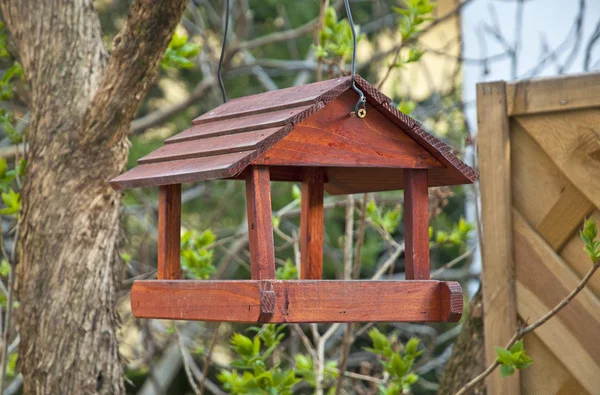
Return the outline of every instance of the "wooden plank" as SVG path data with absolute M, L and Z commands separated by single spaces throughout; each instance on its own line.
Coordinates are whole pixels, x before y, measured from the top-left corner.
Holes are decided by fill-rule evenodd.
M 328 167 L 326 170 L 327 181 L 325 186 L 325 190 L 332 195 L 353 194 L 357 193 L 383 191 L 388 191 L 404 189 L 404 169 L 384 168 L 360 168 L 338 167 Z M 428 170 L 428 181 L 429 187 L 448 185 L 458 185 L 464 182 L 462 178 L 450 178 L 447 169 L 442 169 L 432 168 Z
M 304 117 L 311 114 L 320 107 L 315 106 L 306 106 L 289 109 L 284 109 L 266 113 L 261 113 L 244 117 L 240 117 L 198 125 L 196 125 L 165 140 L 165 144 L 167 144 L 210 137 L 221 136 L 249 131 L 265 129 L 289 124 L 293 124 L 295 119 L 299 118 L 304 119 Z
M 462 293 L 458 284 L 435 281 L 330 281 L 326 280 L 280 281 L 269 281 L 275 293 L 274 313 L 270 321 L 275 323 L 292 322 L 414 322 L 457 321 L 462 313 Z M 262 281 L 243 280 L 239 281 L 192 281 L 188 280 L 170 281 L 144 280 L 134 282 L 131 292 L 131 305 L 134 316 L 144 318 L 242 322 L 257 322 L 260 314 L 260 288 Z
M 324 174 L 323 169 L 310 167 L 305 169 L 301 189 L 300 245 L 301 251 L 301 270 L 300 279 L 322 280 L 323 250 L 324 216 L 323 210 L 324 184 Z
M 581 227 L 584 220 L 593 210 L 595 206 L 571 183 L 565 189 L 558 200 L 540 223 L 536 226 L 536 230 L 555 251 L 560 251 L 573 234 Z
M 248 156 L 250 152 L 238 152 L 234 153 L 214 156 L 140 165 L 115 178 L 110 181 L 110 185 L 117 190 L 128 188 L 154 186 L 174 184 L 232 177 L 238 173 L 236 164 Z
M 537 335 L 541 338 L 547 347 L 552 350 L 555 356 L 563 362 L 569 373 L 577 379 L 583 388 L 593 394 L 597 393 L 600 378 L 597 369 L 593 360 L 590 356 L 570 333 L 569 328 L 565 326 L 563 321 L 552 319 L 536 330 Z M 517 281 L 517 289 L 519 308 L 519 315 L 523 317 L 539 317 L 539 311 L 547 311 L 548 306 L 539 299 L 535 293 L 531 291 L 519 281 Z
M 430 278 L 430 265 L 429 234 L 428 189 L 427 170 L 417 169 L 405 169 L 404 203 L 405 241 L 405 268 L 407 280 L 426 280 Z
M 328 166 L 374 167 L 431 168 L 446 168 L 439 161 L 379 112 L 368 105 L 368 115 L 365 119 L 349 116 L 349 110 L 356 102 L 356 94 L 352 91 L 348 91 L 331 102 L 320 111 L 296 125 L 293 131 L 280 141 L 275 144 L 253 163 L 265 165 Z
M 255 280 L 271 279 L 275 279 L 275 269 L 274 246 L 272 222 L 272 213 L 269 168 L 260 166 L 252 166 L 247 169 L 246 184 L 246 191 L 249 241 L 251 274 L 251 278 Z
M 556 166 L 551 159 L 536 142 L 514 119 L 510 124 L 512 198 L 513 206 L 534 226 L 538 226 L 557 201 L 565 188 L 571 183 Z
M 181 184 L 161 186 L 159 190 L 158 215 L 158 260 L 157 264 L 158 274 L 158 278 L 168 280 L 180 278 L 180 248 L 181 216 Z
M 193 120 L 193 124 L 197 125 L 217 121 L 284 109 L 316 104 L 318 102 L 340 93 L 350 87 L 350 77 L 343 77 L 320 82 L 266 92 L 259 94 L 237 98 L 229 101 Z
M 494 347 L 506 344 L 517 329 L 517 319 L 512 238 L 510 156 L 509 124 L 506 109 L 506 88 L 504 82 L 477 84 L 478 144 L 478 154 L 481 176 L 482 217 L 484 238 L 482 277 L 482 289 L 485 312 L 484 320 L 486 359 L 489 365 L 497 359 Z M 506 379 L 501 378 L 500 372 L 496 371 L 489 376 L 486 382 L 488 394 L 493 395 L 511 394 L 520 395 L 519 372 Z
M 530 322 L 533 322 L 559 303 L 581 280 L 556 253 L 526 222 L 518 212 L 514 210 L 513 215 L 514 225 L 516 274 L 518 282 L 517 289 L 519 315 Z M 586 287 L 558 314 L 536 330 L 538 336 L 555 355 L 559 357 L 571 374 L 589 391 L 600 388 L 600 344 L 597 340 L 600 326 L 600 300 Z
M 600 139 L 600 111 L 593 109 L 539 115 L 517 117 L 516 120 L 533 138 L 567 177 L 596 207 L 600 207 L 600 147 L 597 143 Z
M 600 73 L 587 73 L 581 74 L 513 82 L 507 85 L 507 108 L 509 116 L 518 115 L 560 111 L 596 107 L 600 107 Z
M 521 371 L 521 390 L 524 395 L 553 394 L 557 394 L 568 382 L 576 381 L 570 373 L 564 366 L 560 359 L 555 356 L 535 333 L 531 333 L 524 338 L 524 346 L 527 353 L 535 362 L 531 366 L 526 369 Z M 579 385 L 579 390 L 571 394 L 577 394 L 586 393 Z
M 272 141 L 277 139 L 282 133 L 289 129 L 282 127 L 274 127 L 255 131 L 245 132 L 216 137 L 212 137 L 164 145 L 164 146 L 143 157 L 138 160 L 139 164 L 153 163 L 183 159 L 203 157 L 253 150 L 258 149 Z

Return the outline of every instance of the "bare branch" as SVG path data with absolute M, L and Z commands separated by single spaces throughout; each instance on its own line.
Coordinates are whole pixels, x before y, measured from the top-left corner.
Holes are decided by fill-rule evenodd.
M 564 299 L 551 310 L 532 324 L 519 328 L 508 343 L 505 348 L 508 349 L 527 334 L 533 331 L 545 323 L 551 318 L 557 314 L 575 298 L 580 291 L 584 289 L 586 285 L 592 277 L 595 272 L 600 268 L 600 261 L 597 261 L 579 283 L 576 288 L 571 291 Z M 477 376 L 468 383 L 459 391 L 454 395 L 465 395 L 478 384 L 484 380 L 488 376 L 500 365 L 496 360 L 486 368 L 484 372 Z

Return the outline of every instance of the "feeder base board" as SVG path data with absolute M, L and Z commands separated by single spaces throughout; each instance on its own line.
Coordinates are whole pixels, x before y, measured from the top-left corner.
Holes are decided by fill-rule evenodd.
M 460 320 L 463 307 L 462 289 L 457 282 L 428 281 L 352 281 L 330 280 L 262 280 L 213 281 L 181 280 L 143 280 L 134 282 L 131 291 L 131 304 L 133 315 L 139 318 L 145 318 L 253 323 L 260 322 L 278 323 L 359 322 L 455 322 Z

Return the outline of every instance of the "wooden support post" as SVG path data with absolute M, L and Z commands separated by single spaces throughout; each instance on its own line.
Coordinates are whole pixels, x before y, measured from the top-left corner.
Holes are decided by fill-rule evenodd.
M 429 225 L 428 208 L 428 169 L 405 169 L 404 174 L 404 196 L 405 240 L 405 263 L 406 279 L 411 280 L 426 280 L 430 278 L 429 231 L 428 230 Z
M 307 279 L 318 280 L 322 279 L 323 249 L 324 216 L 323 211 L 324 181 L 324 174 L 322 168 L 309 167 L 304 170 L 303 179 L 301 189 L 301 204 L 300 233 L 301 241 L 300 245 L 301 249 L 301 279 Z
M 274 238 L 273 240 L 272 214 L 270 184 L 270 176 L 268 167 L 264 166 L 250 166 L 247 171 L 246 178 L 246 193 L 250 255 L 251 277 L 254 280 L 264 280 L 275 279 Z
M 481 196 L 482 206 L 481 210 L 483 230 L 486 242 L 482 254 L 482 293 L 485 310 L 484 320 L 485 334 L 485 349 L 487 364 L 493 363 L 497 357 L 494 346 L 504 346 L 518 329 L 513 243 L 512 206 L 511 190 L 509 118 L 507 114 L 507 105 L 506 84 L 502 82 L 477 84 L 478 142 L 478 155 L 481 174 Z M 503 379 L 499 371 L 494 372 L 487 378 L 487 394 L 492 395 L 511 394 L 520 395 L 519 370 L 511 376 Z
M 158 218 L 158 272 L 157 276 L 159 280 L 171 280 L 180 278 L 180 234 L 181 230 L 180 226 L 181 216 L 181 184 L 168 185 L 160 186 L 159 193 Z

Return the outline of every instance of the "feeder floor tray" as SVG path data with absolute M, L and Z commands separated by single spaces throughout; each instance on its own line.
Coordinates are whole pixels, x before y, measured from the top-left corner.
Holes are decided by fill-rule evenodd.
M 455 322 L 462 316 L 463 297 L 460 285 L 456 282 L 447 282 L 431 280 L 392 281 L 292 280 L 239 280 L 233 281 L 161 280 L 134 281 L 131 293 L 131 305 L 134 317 L 145 318 L 253 323 L 260 322 L 276 323 L 337 322 Z

